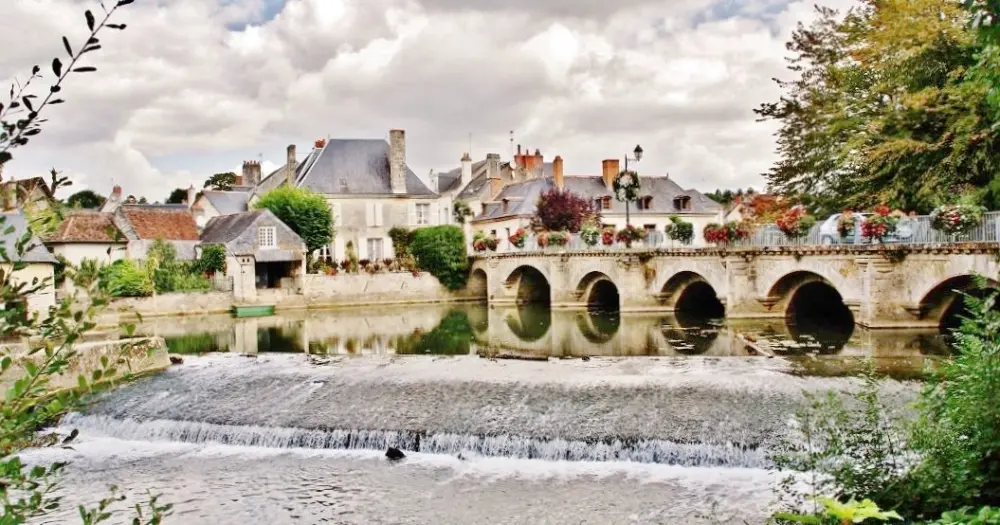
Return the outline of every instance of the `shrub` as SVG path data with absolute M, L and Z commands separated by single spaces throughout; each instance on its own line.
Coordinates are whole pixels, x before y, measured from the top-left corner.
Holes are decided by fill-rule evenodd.
M 561 190 L 554 188 L 541 194 L 537 203 L 536 212 L 533 222 L 535 226 L 551 231 L 567 231 L 577 234 L 586 222 L 600 222 L 600 212 L 596 210 L 591 201 L 566 190 Z
M 335 233 L 332 214 L 326 199 L 321 195 L 306 189 L 288 186 L 281 186 L 262 195 L 254 205 L 255 209 L 268 209 L 284 223 L 301 237 L 307 246 L 307 253 L 311 253 L 329 244 L 334 237 Z
M 412 241 L 413 231 L 403 227 L 393 227 L 387 232 L 393 244 L 393 248 L 396 258 L 404 257 L 409 254 L 409 247 Z
M 461 224 L 465 224 L 467 217 L 473 216 L 473 212 L 466 202 L 458 200 L 454 202 L 452 207 L 453 217 L 456 223 Z
M 666 236 L 672 240 L 680 242 L 683 244 L 690 244 L 693 239 L 694 233 L 694 227 L 692 223 L 683 220 L 676 216 L 670 216 L 670 222 L 666 227 Z
M 436 277 L 444 285 L 450 289 L 459 289 L 464 287 L 468 278 L 469 264 L 464 235 L 460 227 L 447 225 L 418 229 L 414 233 L 410 251 L 415 256 L 419 268 L 429 272 Z
M 81 261 L 79 266 L 75 269 L 71 269 L 71 278 L 75 286 L 84 288 L 88 288 L 99 280 L 102 274 L 102 270 L 106 266 L 96 259 L 85 258 Z
M 182 271 L 174 274 L 171 280 L 171 291 L 178 292 L 183 292 L 206 291 L 212 288 L 211 280 L 200 274 L 194 271 Z
M 131 260 L 120 260 L 102 269 L 100 280 L 103 289 L 113 296 L 120 297 L 144 297 L 153 295 L 154 286 L 153 281 L 146 268 Z
M 219 244 L 207 244 L 201 246 L 201 254 L 197 264 L 197 270 L 205 273 L 212 274 L 225 271 L 226 261 L 225 249 L 223 245 Z

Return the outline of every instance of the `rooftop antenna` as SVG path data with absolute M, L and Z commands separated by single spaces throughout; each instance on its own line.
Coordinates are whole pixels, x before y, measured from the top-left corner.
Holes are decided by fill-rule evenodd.
M 470 131 L 468 134 L 468 152 L 471 157 L 472 155 L 472 134 Z
M 510 151 L 511 158 L 515 157 L 514 156 L 514 132 L 512 129 L 509 133 Z

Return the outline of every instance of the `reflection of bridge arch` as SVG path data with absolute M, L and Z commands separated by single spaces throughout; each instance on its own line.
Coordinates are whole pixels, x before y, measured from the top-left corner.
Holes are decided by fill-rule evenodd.
M 505 280 L 505 286 L 510 290 L 516 290 L 516 303 L 551 304 L 551 292 L 550 281 L 542 271 L 531 265 L 523 265 L 516 268 Z
M 619 329 L 621 322 L 621 318 L 616 315 L 604 315 L 600 313 L 582 312 L 577 312 L 575 318 L 577 327 L 584 338 L 591 343 L 596 344 L 605 344 L 613 340 Z
M 535 342 L 540 340 L 548 334 L 552 323 L 552 313 L 547 305 L 527 304 L 506 313 L 505 320 L 508 329 L 522 342 Z
M 996 280 L 986 279 L 986 289 L 979 288 L 973 275 L 962 274 L 949 277 L 939 282 L 921 296 L 917 314 L 920 319 L 935 321 L 943 328 L 954 328 L 958 326 L 961 317 L 968 313 L 964 305 L 963 294 L 967 294 L 982 297 L 991 291 L 997 290 L 999 286 Z
M 670 277 L 660 290 L 660 302 L 668 308 L 677 312 L 685 312 L 712 317 L 722 317 L 725 311 L 724 306 L 715 289 L 707 279 L 698 273 L 690 271 L 681 271 Z
M 596 308 L 607 311 L 612 311 L 616 312 L 620 310 L 620 300 L 618 287 L 609 276 L 602 272 L 596 271 L 592 271 L 584 276 L 577 285 L 576 292 L 579 298 L 586 303 L 588 307 Z

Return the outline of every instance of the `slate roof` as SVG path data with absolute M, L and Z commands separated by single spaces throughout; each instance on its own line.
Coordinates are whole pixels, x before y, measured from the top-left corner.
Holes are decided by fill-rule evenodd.
M 248 210 L 248 202 L 251 194 L 247 191 L 224 191 L 206 190 L 201 192 L 208 202 L 217 210 L 219 214 L 226 215 L 243 212 Z
M 46 263 L 57 264 L 56 259 L 36 236 L 32 236 L 31 241 L 24 247 L 28 249 L 21 257 L 17 257 L 17 244 L 29 229 L 27 219 L 21 213 L 0 213 L 4 220 L 0 228 L 0 246 L 12 262 L 39 263 Z M 12 232 L 6 233 L 9 228 L 13 228 Z
M 198 230 L 193 216 L 188 208 L 184 204 L 178 205 L 122 205 L 118 210 L 135 232 L 139 239 L 177 241 L 187 240 L 195 241 L 199 240 Z
M 327 195 L 393 195 L 390 182 L 389 151 L 389 143 L 382 139 L 330 139 L 319 153 L 310 156 L 296 175 L 296 185 Z M 426 186 L 408 166 L 406 169 L 406 197 L 435 197 L 436 193 Z
M 270 210 L 263 209 L 228 215 L 223 215 L 212 218 L 206 225 L 201 236 L 202 243 L 209 244 L 223 244 L 227 246 L 229 252 L 236 255 L 254 255 L 258 262 L 302 260 L 302 253 L 306 248 L 304 241 L 292 230 L 273 214 Z M 301 245 L 301 250 L 297 252 L 278 249 L 258 250 L 255 233 L 251 235 L 244 235 L 248 229 L 252 229 L 261 218 L 268 218 L 285 231 L 278 234 L 280 238 L 287 240 L 291 239 Z
M 488 185 L 486 160 L 473 163 L 472 169 L 472 180 L 456 197 L 456 199 L 465 200 L 485 199 L 487 196 L 482 194 Z M 553 164 L 549 162 L 542 164 L 542 172 L 541 176 L 544 178 L 551 178 L 553 173 Z M 507 176 L 510 172 L 509 163 L 505 163 L 501 165 L 501 177 L 507 178 Z M 461 172 L 460 167 L 457 171 L 459 177 Z M 448 175 L 456 173 L 453 169 Z M 445 173 L 438 176 L 443 177 Z
M 629 213 L 636 216 L 651 214 L 714 214 L 722 210 L 721 206 L 694 189 L 684 190 L 672 179 L 664 177 L 643 177 L 640 196 L 653 196 L 650 210 L 638 210 L 633 202 Z M 507 185 L 493 201 L 487 203 L 485 211 L 476 216 L 473 221 L 494 220 L 521 216 L 530 216 L 535 214 L 537 200 L 543 192 L 555 187 L 552 178 L 540 178 L 523 182 Z M 588 199 L 598 199 L 606 196 L 611 198 L 611 209 L 601 211 L 605 214 L 625 214 L 625 204 L 616 200 L 612 192 L 607 189 L 602 178 L 598 176 L 565 176 L 565 189 Z M 677 210 L 674 206 L 674 197 L 686 196 L 691 198 L 691 208 L 687 210 Z M 508 199 L 507 212 L 503 210 L 502 199 Z
M 114 225 L 112 213 L 82 210 L 73 210 L 66 214 L 56 233 L 45 240 L 50 243 L 102 243 L 127 242 L 119 229 Z

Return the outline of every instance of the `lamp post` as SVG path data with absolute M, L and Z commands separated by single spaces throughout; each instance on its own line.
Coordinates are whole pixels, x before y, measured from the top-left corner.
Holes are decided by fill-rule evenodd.
M 636 145 L 633 151 L 634 157 L 630 158 L 627 153 L 624 157 L 624 170 L 622 171 L 628 172 L 628 164 L 630 160 L 631 160 L 637 163 L 641 160 L 643 154 L 643 150 L 640 145 Z M 630 226 L 630 199 L 625 199 L 626 211 L 626 223 L 627 227 Z

